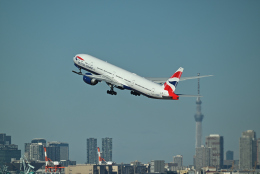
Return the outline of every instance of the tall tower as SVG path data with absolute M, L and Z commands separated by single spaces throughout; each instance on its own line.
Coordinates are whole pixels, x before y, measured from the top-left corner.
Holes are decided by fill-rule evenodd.
M 47 145 L 47 150 L 48 148 L 50 149 L 48 153 L 48 149 L 47 152 L 48 157 L 52 155 L 54 155 L 56 159 L 65 160 L 69 160 L 69 144 L 67 143 L 54 141 L 52 142 L 48 142 Z M 51 150 L 52 148 L 52 153 L 49 154 L 49 153 Z M 55 159 L 49 158 L 53 160 Z M 58 161 L 60 160 L 56 160 L 54 161 Z
M 217 169 L 221 169 L 223 166 L 224 147 L 224 140 L 223 136 L 221 136 L 217 134 L 210 134 L 210 135 L 206 137 L 206 141 L 205 143 L 206 147 L 211 148 L 212 148 L 212 156 L 211 154 L 210 159 L 211 161 L 210 166 L 213 166 L 217 168 Z
M 234 155 L 234 152 L 229 150 L 226 152 L 226 160 L 235 160 L 233 159 Z
M 243 131 L 241 138 L 240 136 L 239 147 L 240 151 L 239 168 L 242 169 L 253 169 L 254 166 L 256 161 L 257 161 L 257 146 L 256 133 L 252 130 L 248 130 L 244 132 Z
M 173 157 L 173 162 L 178 164 L 178 170 L 181 170 L 181 168 L 183 165 L 183 156 L 181 155 L 177 155 Z
M 200 147 L 201 147 L 202 141 L 202 121 L 204 117 L 201 112 L 201 106 L 202 102 L 201 102 L 200 98 L 201 97 L 197 97 L 196 103 L 197 107 L 197 111 L 195 115 L 194 115 L 196 123 L 196 137 L 195 135 L 196 141 L 195 148 Z M 198 80 L 198 96 L 200 95 L 200 88 L 199 77 Z M 200 76 L 200 73 L 198 73 L 198 76 Z
M 97 164 L 98 159 L 97 150 L 97 139 L 95 138 L 88 138 L 87 141 L 87 164 Z
M 211 164 L 212 148 L 210 147 L 206 147 L 202 145 L 201 147 L 197 147 L 196 149 L 195 162 L 195 168 L 197 171 L 202 169 L 200 168 L 207 166 L 211 166 Z
M 31 143 L 30 146 L 30 158 L 28 159 L 33 160 L 44 160 L 44 152 L 43 147 L 44 147 L 42 143 Z
M 112 138 L 105 137 L 107 138 L 102 138 L 102 155 L 104 159 L 104 160 L 108 161 L 112 161 Z

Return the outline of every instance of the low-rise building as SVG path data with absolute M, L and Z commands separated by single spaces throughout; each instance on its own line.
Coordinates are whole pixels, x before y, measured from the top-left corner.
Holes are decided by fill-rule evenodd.
M 153 160 L 151 161 L 150 172 L 153 173 L 164 173 L 165 171 L 165 161 L 163 160 Z
M 87 164 L 81 164 L 79 165 L 70 165 L 67 167 L 65 167 L 65 174 L 112 174 L 112 165 L 103 165 Z

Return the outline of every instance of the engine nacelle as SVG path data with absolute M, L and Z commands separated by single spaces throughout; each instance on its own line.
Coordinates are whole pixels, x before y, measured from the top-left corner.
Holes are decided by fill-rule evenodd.
M 86 76 L 83 76 L 83 81 L 88 84 L 91 85 L 95 85 L 99 82 L 97 80 Z M 84 73 L 87 75 L 93 75 L 90 73 Z

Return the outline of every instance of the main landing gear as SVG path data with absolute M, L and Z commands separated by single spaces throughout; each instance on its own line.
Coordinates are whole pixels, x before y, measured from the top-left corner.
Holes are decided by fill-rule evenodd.
M 117 95 L 117 92 L 114 91 L 114 86 L 110 84 L 109 87 L 110 85 L 110 90 L 107 90 L 107 94 L 113 95 Z
M 131 94 L 136 96 L 140 96 L 140 93 L 134 92 L 136 91 L 131 91 Z
M 117 92 L 109 90 L 107 90 L 107 94 L 113 95 L 117 95 Z

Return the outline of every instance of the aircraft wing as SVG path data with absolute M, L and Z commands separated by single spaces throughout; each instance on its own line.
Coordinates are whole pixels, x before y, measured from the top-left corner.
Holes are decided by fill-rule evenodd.
M 95 79 L 99 81 L 105 81 L 105 82 L 119 87 L 123 87 L 123 85 L 114 79 L 110 77 L 102 75 L 95 75 L 91 74 L 93 75 L 82 74 L 81 75 L 91 78 Z
M 152 81 L 156 83 L 160 83 L 161 84 L 166 82 L 169 78 L 145 78 Z M 200 78 L 214 76 L 212 75 L 203 75 L 205 76 L 200 76 L 186 77 L 181 77 L 179 81 L 189 80 L 192 79 L 196 79 Z

